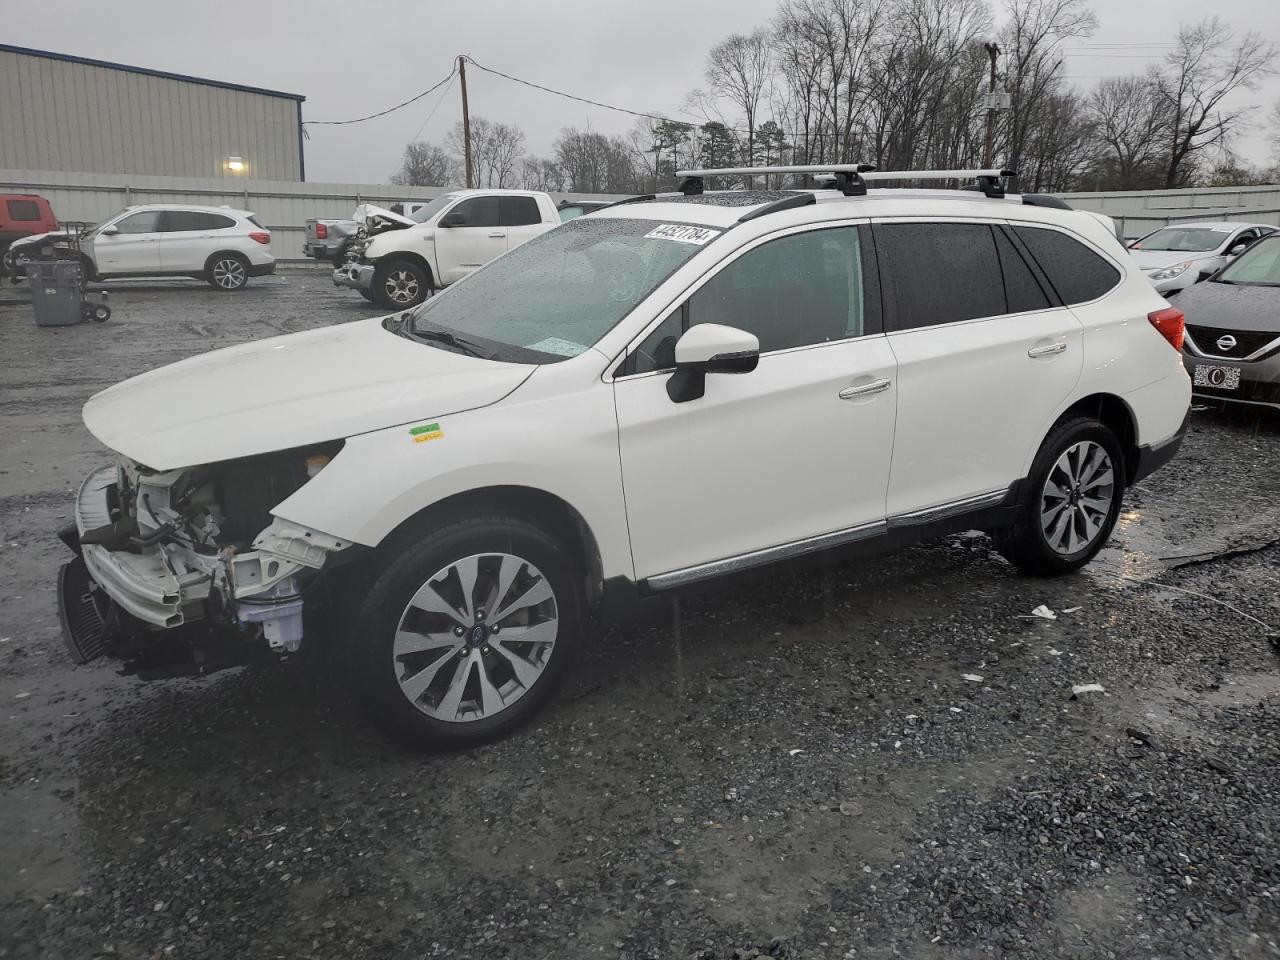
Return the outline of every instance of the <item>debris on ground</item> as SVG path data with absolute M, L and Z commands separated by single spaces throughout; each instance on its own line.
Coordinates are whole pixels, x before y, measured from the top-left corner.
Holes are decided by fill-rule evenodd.
M 1019 616 L 1023 619 L 1040 619 L 1052 621 L 1057 619 L 1057 615 L 1052 609 L 1045 605 L 1041 604 L 1034 608 L 1030 614 Z
M 1105 693 L 1105 688 L 1099 683 L 1074 684 L 1071 690 L 1071 696 L 1073 700 L 1084 694 L 1095 693 Z
M 1149 732 L 1140 728 L 1132 727 L 1125 727 L 1125 735 L 1132 739 L 1140 742 L 1153 749 L 1158 749 L 1158 744 L 1154 736 Z
M 981 675 L 970 673 L 966 673 L 961 675 L 965 681 L 980 683 L 984 681 L 984 677 Z

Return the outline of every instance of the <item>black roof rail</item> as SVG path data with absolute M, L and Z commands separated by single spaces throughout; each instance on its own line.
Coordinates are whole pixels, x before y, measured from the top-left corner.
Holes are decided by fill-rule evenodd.
M 1069 210 L 1075 209 L 1060 198 L 1048 195 L 1036 194 L 1022 194 L 1022 203 L 1026 205 L 1058 209 Z
M 781 198 L 762 205 L 748 212 L 739 218 L 737 223 L 744 223 L 762 216 L 786 210 L 816 204 L 816 197 L 813 193 L 804 192 Z
M 607 203 L 589 212 L 594 213 L 617 206 L 627 204 L 652 201 L 656 199 L 656 194 L 648 194 L 644 195 L 638 195 Z

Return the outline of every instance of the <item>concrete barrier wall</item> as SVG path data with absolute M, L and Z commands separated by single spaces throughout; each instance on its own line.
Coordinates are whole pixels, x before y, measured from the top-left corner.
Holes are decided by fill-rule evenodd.
M 255 212 L 260 223 L 272 233 L 272 249 L 277 258 L 285 262 L 304 259 L 305 221 L 310 218 L 347 218 L 359 203 L 370 202 L 386 206 L 395 201 L 431 199 L 445 192 L 446 188 L 334 183 L 212 179 L 6 170 L 0 169 L 0 193 L 34 193 L 47 197 L 60 221 L 94 223 L 132 204 L 161 203 L 185 203 L 214 206 L 225 205 Z M 619 199 L 608 195 L 554 193 L 554 200 Z

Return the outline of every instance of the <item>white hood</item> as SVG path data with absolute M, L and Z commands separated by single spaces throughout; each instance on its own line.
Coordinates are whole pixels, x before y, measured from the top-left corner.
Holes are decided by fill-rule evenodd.
M 381 317 L 221 349 L 157 369 L 122 382 L 92 397 L 82 411 L 87 428 L 105 445 L 153 469 L 167 470 L 287 449 L 478 408 L 498 401 L 525 381 L 536 367 L 474 358 L 405 339 L 382 328 Z
M 1212 252 L 1162 251 L 1129 250 L 1134 259 L 1145 272 L 1187 261 L 1194 261 L 1216 255 Z
M 417 222 L 408 217 L 396 213 L 386 208 L 372 204 L 361 204 L 354 209 L 353 218 L 357 223 L 371 224 L 381 220 L 405 226 L 416 226 Z

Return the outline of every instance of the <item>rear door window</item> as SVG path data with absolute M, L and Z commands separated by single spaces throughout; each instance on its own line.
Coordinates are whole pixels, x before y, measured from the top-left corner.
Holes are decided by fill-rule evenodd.
M 1000 315 L 1007 312 L 1003 276 L 992 227 L 982 223 L 921 222 L 917 223 L 878 223 L 874 228 L 882 278 L 896 306 L 891 329 L 906 330 Z
M 1018 313 L 1046 309 L 1052 306 L 1050 299 L 1022 255 L 1002 229 L 993 228 L 1004 280 L 1007 303 L 1006 313 Z
M 1016 226 L 1013 230 L 1026 246 L 1065 304 L 1072 305 L 1096 300 L 1117 286 L 1121 278 L 1119 270 L 1100 255 L 1081 242 L 1060 231 L 1048 228 L 1028 226 Z
M 532 197 L 522 196 L 504 196 L 499 198 L 499 217 L 501 226 L 519 226 L 536 224 L 540 223 L 541 219 L 536 200 Z
M 8 215 L 11 220 L 21 222 L 28 222 L 39 221 L 41 217 L 39 207 L 35 201 L 28 199 L 8 199 L 7 204 Z
M 208 231 L 228 228 L 234 226 L 235 220 L 225 216 L 197 211 L 190 211 L 170 210 L 163 213 L 161 231 L 166 232 L 183 232 Z

